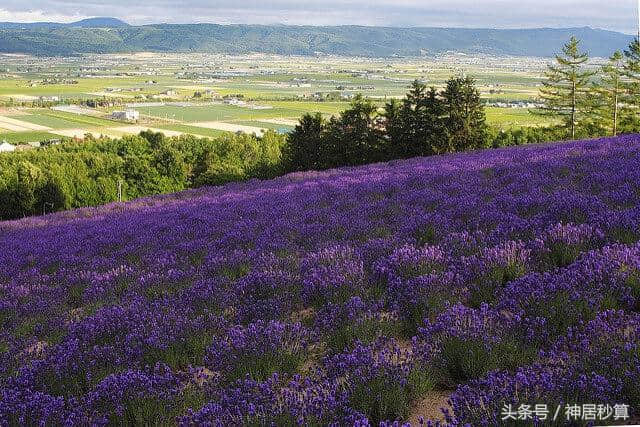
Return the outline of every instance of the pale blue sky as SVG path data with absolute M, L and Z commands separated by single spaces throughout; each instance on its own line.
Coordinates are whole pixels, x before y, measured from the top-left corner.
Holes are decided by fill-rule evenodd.
M 37 21 L 70 21 L 92 16 L 114 16 L 133 24 L 169 22 L 174 23 L 191 23 L 195 22 L 330 25 L 351 24 L 385 26 L 438 26 L 498 28 L 563 27 L 588 26 L 635 33 L 637 27 L 636 8 L 637 0 L 485 0 L 479 1 L 467 0 L 294 0 L 144 0 L 137 2 L 126 0 L 2 0 L 0 7 L 0 21 L 32 22 Z

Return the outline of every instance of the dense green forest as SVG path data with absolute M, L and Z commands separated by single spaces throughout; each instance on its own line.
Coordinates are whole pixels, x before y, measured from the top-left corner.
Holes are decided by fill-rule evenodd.
M 163 52 L 203 52 L 237 54 L 256 52 L 290 55 L 314 55 L 318 53 L 354 56 L 378 57 L 431 55 L 451 51 L 500 55 L 539 56 L 553 56 L 556 47 L 573 34 L 582 39 L 586 48 L 593 56 L 607 56 L 613 50 L 623 48 L 633 37 L 620 33 L 592 28 L 548 29 L 517 29 L 511 30 L 444 28 L 396 28 L 349 26 L 324 27 L 308 26 L 260 25 L 174 24 L 128 26 L 102 20 L 92 24 L 103 28 L 87 28 L 92 22 L 77 25 L 45 24 L 22 24 L 0 23 L 0 52 L 23 53 L 45 56 L 60 56 L 87 53 L 107 53 L 148 51 Z
M 280 151 L 285 141 L 283 136 L 270 132 L 259 138 L 248 135 L 229 135 L 215 139 L 198 139 L 190 136 L 168 139 L 161 134 L 144 132 L 137 136 L 131 136 L 113 140 L 109 139 L 89 140 L 80 143 L 70 141 L 59 145 L 36 150 L 0 155 L 0 218 L 7 219 L 79 207 L 99 205 L 119 200 L 119 189 L 123 201 L 145 196 L 178 191 L 188 188 L 206 185 L 216 185 L 250 178 L 270 178 L 280 174 Z

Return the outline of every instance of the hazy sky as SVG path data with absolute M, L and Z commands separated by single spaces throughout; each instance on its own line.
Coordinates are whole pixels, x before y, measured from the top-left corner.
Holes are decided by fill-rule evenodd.
M 133 24 L 169 22 L 174 23 L 191 23 L 195 22 L 332 25 L 349 24 L 387 26 L 447 26 L 509 28 L 532 27 L 561 27 L 588 26 L 635 33 L 637 26 L 636 10 L 637 0 L 388 0 L 155 0 L 132 1 L 128 0 L 3 0 L 0 4 L 0 21 L 16 21 L 20 22 L 51 21 L 66 22 L 93 16 L 114 16 Z

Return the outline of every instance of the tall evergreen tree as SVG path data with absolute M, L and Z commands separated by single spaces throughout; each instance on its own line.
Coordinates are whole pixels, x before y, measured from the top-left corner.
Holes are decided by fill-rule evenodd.
M 580 50 L 580 41 L 572 36 L 568 43 L 564 45 L 561 55 L 556 56 L 556 63 L 548 66 L 540 93 L 544 106 L 541 110 L 537 111 L 538 114 L 560 118 L 572 139 L 575 139 L 581 121 L 589 108 L 589 104 L 587 95 L 591 78 L 595 73 L 585 69 L 585 65 L 589 59 L 588 55 Z
M 591 116 L 595 126 L 603 129 L 610 135 L 616 136 L 618 133 L 621 111 L 621 106 L 626 94 L 624 77 L 625 73 L 625 68 L 624 57 L 621 51 L 616 51 L 609 59 L 609 60 L 601 69 L 602 76 L 601 80 L 593 85 L 593 91 L 590 97 L 592 104 Z
M 427 89 L 426 85 L 416 80 L 412 85 L 404 100 L 400 103 L 394 100 L 386 105 L 384 117 L 385 129 L 390 141 L 391 157 L 396 158 L 401 158 L 432 155 L 436 153 L 434 148 L 444 137 L 443 115 L 444 111 L 443 104 L 436 89 L 434 88 Z
M 624 70 L 624 74 L 628 79 L 627 87 L 631 95 L 635 95 L 635 97 L 640 97 L 640 42 L 637 38 L 632 42 L 631 42 L 628 48 L 624 53 L 625 59 Z M 635 104 L 639 104 L 638 100 L 630 100 Z
M 385 158 L 394 158 L 399 156 L 405 151 L 404 142 L 406 139 L 406 130 L 404 124 L 403 104 L 397 99 L 393 98 L 385 104 L 381 118 L 384 129 L 384 138 L 386 142 L 386 147 Z
M 384 139 L 382 133 L 377 124 L 377 106 L 371 101 L 358 94 L 351 103 L 350 108 L 342 112 L 339 117 L 332 117 L 328 126 L 328 150 L 327 157 L 332 166 L 359 165 L 384 160 Z
M 625 85 L 626 93 L 624 101 L 629 110 L 629 114 L 625 115 L 621 124 L 625 131 L 637 131 L 640 127 L 640 120 L 638 116 L 638 109 L 640 109 L 640 40 L 636 38 L 629 46 L 629 47 L 624 53 L 625 58 L 624 69 Z
M 291 171 L 318 170 L 328 168 L 326 139 L 327 123 L 321 113 L 312 114 L 308 113 L 301 117 L 299 123 L 289 135 L 287 139 L 287 143 L 283 150 L 283 159 L 285 169 Z
M 446 136 L 438 148 L 438 152 L 451 152 L 482 148 L 486 146 L 488 142 L 486 116 L 479 92 L 475 85 L 475 81 L 469 77 L 453 77 L 447 81 L 446 87 L 441 93 L 444 116 L 443 122 Z

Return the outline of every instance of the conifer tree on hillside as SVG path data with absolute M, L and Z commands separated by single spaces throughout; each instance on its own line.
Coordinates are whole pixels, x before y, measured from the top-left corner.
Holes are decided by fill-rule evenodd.
M 289 171 L 320 170 L 325 169 L 331 165 L 328 163 L 326 138 L 327 124 L 321 113 L 312 114 L 308 113 L 301 117 L 299 123 L 291 133 L 288 138 L 288 142 L 283 149 L 283 160 L 285 169 Z
M 589 109 L 588 91 L 591 78 L 595 73 L 584 68 L 589 59 L 588 55 L 580 50 L 580 41 L 572 36 L 569 42 L 565 44 L 560 55 L 557 55 L 555 63 L 548 66 L 540 93 L 544 106 L 535 113 L 561 119 L 571 138 L 575 139 L 578 130 Z
M 627 128 L 637 129 L 639 124 L 637 108 L 640 108 L 640 41 L 636 38 L 629 46 L 628 50 L 624 52 L 625 59 L 624 70 L 624 76 L 627 81 L 625 83 L 626 95 L 624 101 L 629 108 L 630 112 L 625 118 L 625 124 Z
M 600 81 L 594 83 L 591 95 L 591 116 L 595 127 L 605 130 L 607 134 L 614 136 L 618 135 L 619 129 L 620 118 L 623 111 L 622 104 L 625 100 L 626 91 L 625 70 L 624 56 L 621 51 L 616 51 L 609 59 L 609 60 L 601 69 L 602 77 Z
M 439 147 L 439 152 L 453 152 L 485 148 L 488 143 L 486 116 L 479 92 L 475 85 L 474 79 L 467 77 L 453 77 L 447 81 L 446 87 L 441 93 L 444 114 L 443 121 L 446 137 L 443 142 L 447 145 Z
M 333 117 L 329 120 L 328 127 L 327 157 L 332 167 L 345 165 L 352 166 L 384 160 L 383 155 L 383 142 L 382 133 L 376 125 L 378 108 L 372 101 L 358 94 L 351 103 L 349 108 L 341 113 L 339 117 Z
M 434 88 L 427 89 L 426 85 L 416 80 L 412 84 L 410 90 L 402 101 L 393 100 L 385 105 L 384 120 L 385 128 L 390 144 L 390 157 L 395 158 L 401 158 L 432 155 L 437 153 L 435 148 L 445 136 L 442 118 L 444 113 L 443 104 L 436 89 Z

